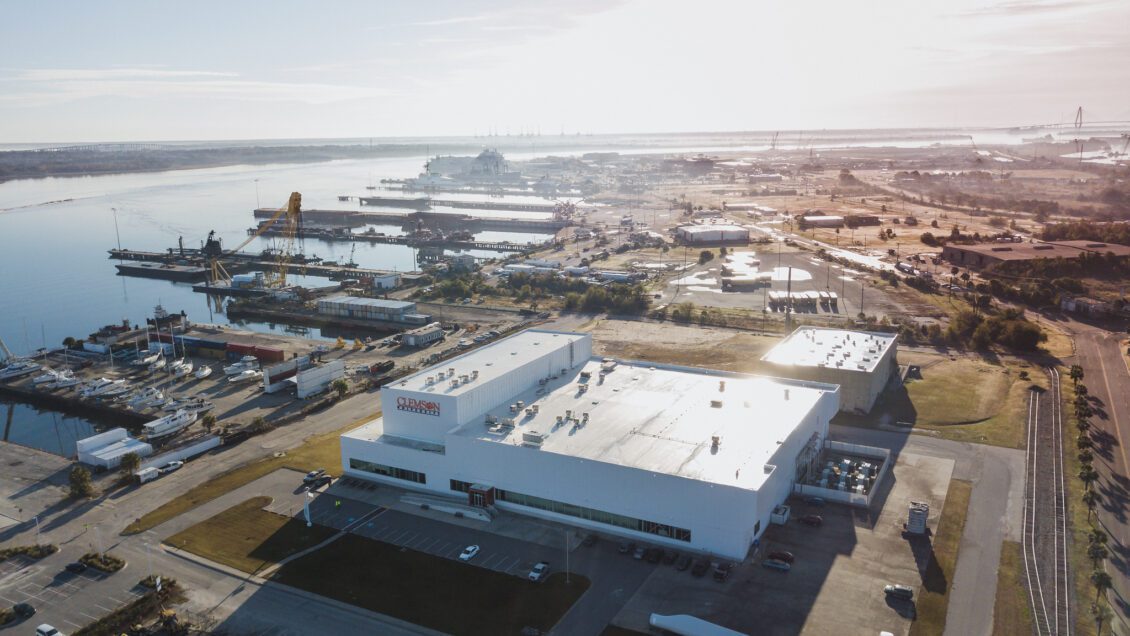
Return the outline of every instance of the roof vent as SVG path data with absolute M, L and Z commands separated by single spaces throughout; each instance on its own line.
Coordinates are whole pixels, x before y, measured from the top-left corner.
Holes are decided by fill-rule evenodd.
M 723 402 L 720 400 L 711 400 L 710 404 L 712 408 L 720 408 L 723 406 Z
M 788 388 L 787 388 L 785 389 L 784 390 L 784 398 L 787 402 L 790 398 L 790 392 Z
M 716 435 L 711 437 L 712 445 L 711 447 L 713 451 L 717 451 L 720 446 L 721 437 Z
M 719 384 L 719 392 L 724 392 L 725 390 L 725 381 L 720 379 Z

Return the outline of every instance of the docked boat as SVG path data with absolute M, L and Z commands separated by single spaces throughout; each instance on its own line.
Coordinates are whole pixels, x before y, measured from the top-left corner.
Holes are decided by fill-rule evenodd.
M 206 365 L 201 367 L 195 371 L 194 376 L 197 379 L 202 379 L 206 378 L 210 376 L 213 370 L 211 366 Z
M 7 366 L 0 370 L 0 380 L 6 380 L 30 374 L 40 369 L 41 365 L 31 361 L 17 361 Z
M 257 370 L 259 366 L 258 359 L 254 356 L 248 355 L 242 357 L 239 362 L 223 367 L 224 373 L 229 376 L 235 376 L 249 370 Z
M 50 388 L 57 389 L 71 387 L 79 384 L 81 381 L 72 374 L 74 373 L 68 370 L 61 373 L 58 379 L 53 383 L 47 386 Z
M 163 417 L 148 423 L 143 426 L 143 437 L 148 441 L 173 435 L 183 430 L 193 423 L 197 418 L 197 412 L 193 411 L 188 411 L 181 409 L 172 414 Z
M 104 377 L 93 380 L 78 388 L 78 394 L 82 397 L 88 397 L 107 390 L 109 386 L 113 384 L 113 380 Z
M 247 369 L 229 378 L 228 382 L 234 384 L 259 380 L 262 378 L 262 372 L 254 369 Z
M 32 381 L 34 385 L 40 385 L 42 384 L 53 383 L 59 379 L 60 374 L 53 369 L 47 368 L 43 374 L 35 377 Z
M 194 369 L 194 366 L 192 362 L 187 360 L 183 360 L 174 367 L 174 377 L 180 378 L 188 375 L 192 373 Z
M 101 378 L 92 385 L 84 389 L 79 392 L 80 397 L 86 398 L 119 395 L 130 390 L 129 384 L 124 380 L 115 380 L 111 381 L 105 378 Z
M 164 396 L 162 392 L 154 387 L 149 387 L 136 394 L 128 403 L 131 408 L 143 408 L 160 402 L 164 400 Z
M 149 364 L 148 369 L 150 372 L 154 372 L 158 371 L 162 369 L 166 366 L 166 361 L 163 356 L 159 355 L 156 360 Z
M 156 362 L 161 356 L 161 352 L 156 352 L 150 353 L 144 356 L 140 356 L 132 362 L 132 366 L 144 367 Z
M 112 397 L 121 396 L 133 390 L 133 388 L 129 383 L 124 380 L 115 381 L 114 386 L 109 387 L 106 391 L 102 392 L 98 397 Z

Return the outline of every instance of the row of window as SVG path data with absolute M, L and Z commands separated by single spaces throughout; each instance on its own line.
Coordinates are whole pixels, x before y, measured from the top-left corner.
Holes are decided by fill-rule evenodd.
M 691 531 L 686 529 L 575 505 L 511 491 L 496 490 L 495 496 L 497 500 L 588 520 L 686 542 L 691 542 Z M 452 489 L 457 490 L 456 481 L 452 479 Z M 467 482 L 457 482 L 461 485 Z
M 351 469 L 359 470 L 375 474 L 413 482 L 421 484 L 426 484 L 426 474 L 405 469 L 383 465 L 354 458 L 350 458 L 349 463 Z
M 450 481 L 450 489 L 453 491 L 468 493 L 473 483 L 452 479 Z

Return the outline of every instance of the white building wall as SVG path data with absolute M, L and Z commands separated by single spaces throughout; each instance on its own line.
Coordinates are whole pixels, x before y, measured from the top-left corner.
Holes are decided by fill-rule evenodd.
M 780 377 L 840 385 L 840 410 L 848 412 L 858 411 L 869 412 L 888 382 L 892 373 L 897 373 L 897 346 L 892 345 L 877 362 L 874 371 L 870 372 L 856 369 L 778 364 L 766 361 L 768 374 Z

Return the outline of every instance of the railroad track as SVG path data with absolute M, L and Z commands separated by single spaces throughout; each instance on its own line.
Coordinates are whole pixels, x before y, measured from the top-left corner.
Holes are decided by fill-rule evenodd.
M 1050 367 L 1046 372 L 1051 384 L 1048 391 L 1030 390 L 1027 417 L 1026 483 L 1025 487 L 1022 550 L 1024 558 L 1024 575 L 1037 636 L 1070 636 L 1072 632 L 1071 613 L 1071 584 L 1067 553 L 1067 520 L 1065 490 L 1064 440 L 1060 376 L 1056 369 Z

